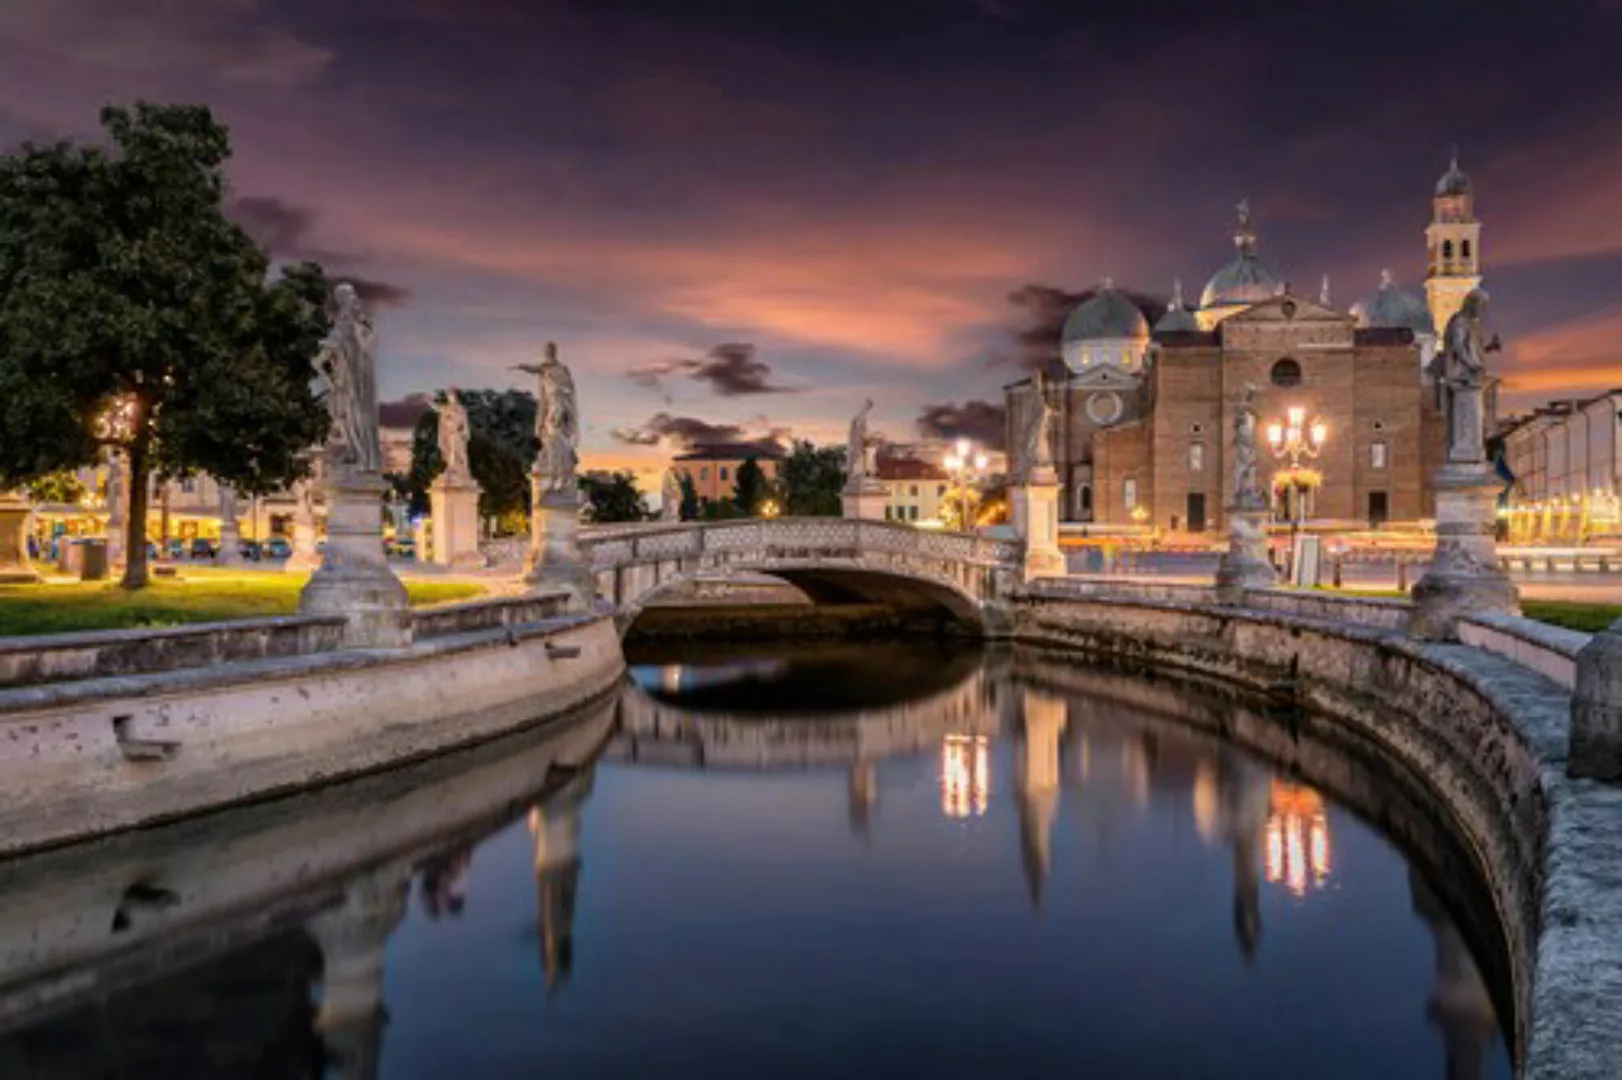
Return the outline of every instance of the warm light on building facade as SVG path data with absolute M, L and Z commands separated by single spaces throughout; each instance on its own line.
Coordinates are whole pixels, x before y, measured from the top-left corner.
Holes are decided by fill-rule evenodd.
M 985 735 L 947 734 L 943 739 L 941 754 L 941 803 L 943 815 L 950 818 L 960 818 L 984 815 L 988 807 L 990 790 L 989 741 Z
M 1310 787 L 1274 780 L 1271 787 L 1269 812 L 1265 826 L 1266 879 L 1269 883 L 1282 885 L 1299 898 L 1309 891 L 1324 888 L 1332 872 L 1332 844 L 1322 797 Z

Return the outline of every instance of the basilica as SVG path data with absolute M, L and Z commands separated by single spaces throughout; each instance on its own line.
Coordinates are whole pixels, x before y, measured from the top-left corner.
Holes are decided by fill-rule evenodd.
M 1430 478 L 1442 455 L 1445 428 L 1429 368 L 1443 328 L 1481 278 L 1480 224 L 1474 215 L 1472 184 L 1455 159 L 1434 186 L 1423 296 L 1404 288 L 1388 270 L 1373 293 L 1344 312 L 1331 305 L 1327 281 L 1317 297 L 1300 296 L 1262 259 L 1248 205 L 1239 204 L 1233 258 L 1209 277 L 1194 306 L 1186 305 L 1180 285 L 1154 322 L 1108 279 L 1070 314 L 1062 329 L 1062 368 L 1005 388 L 1011 432 L 1025 430 L 1042 394 L 1050 411 L 1051 458 L 1060 483 L 1060 520 L 1110 529 L 1153 529 L 1164 535 L 1220 530 L 1233 493 L 1230 461 L 1235 408 L 1251 387 L 1263 437 L 1264 485 L 1270 476 L 1275 519 L 1333 528 L 1368 528 L 1419 522 L 1432 516 Z M 1013 461 L 1015 483 L 1029 463 Z

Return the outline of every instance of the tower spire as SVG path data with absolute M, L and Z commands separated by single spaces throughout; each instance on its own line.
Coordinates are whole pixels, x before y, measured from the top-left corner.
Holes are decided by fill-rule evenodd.
M 1332 307 L 1330 288 L 1330 276 L 1327 272 L 1322 275 L 1319 297 L 1319 303 L 1325 307 Z
M 1242 198 L 1236 205 L 1236 228 L 1234 236 L 1235 247 L 1243 254 L 1252 254 L 1256 246 L 1256 234 L 1251 223 L 1251 209 L 1248 198 Z

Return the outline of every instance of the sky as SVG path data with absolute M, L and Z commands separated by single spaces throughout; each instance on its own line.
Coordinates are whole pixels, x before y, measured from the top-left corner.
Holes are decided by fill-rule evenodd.
M 1327 275 L 1340 308 L 1373 291 L 1382 268 L 1419 287 L 1431 190 L 1454 144 L 1475 184 L 1493 326 L 1504 338 L 1505 401 L 1518 407 L 1622 384 L 1622 0 L 1294 2 L 966 0 L 0 0 L 0 147 L 31 138 L 94 137 L 101 105 L 138 99 L 208 103 L 233 131 L 232 212 L 280 259 L 313 258 L 368 287 L 383 336 L 378 378 L 385 398 L 441 388 L 525 385 L 512 369 L 555 339 L 579 383 L 587 465 L 656 468 L 686 442 L 721 435 L 842 439 L 849 416 L 872 397 L 875 429 L 893 439 L 996 432 L 995 406 L 1067 299 L 1105 279 L 1159 297 L 1180 277 L 1191 296 L 1230 255 L 1234 202 L 1250 199 L 1263 260 L 1306 295 Z

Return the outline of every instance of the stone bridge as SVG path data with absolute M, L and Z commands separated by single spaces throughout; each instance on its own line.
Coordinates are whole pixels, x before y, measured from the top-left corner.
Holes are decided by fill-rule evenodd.
M 929 531 L 880 521 L 827 518 L 784 518 L 702 523 L 676 523 L 582 530 L 579 543 L 595 580 L 598 596 L 617 607 L 622 627 L 630 624 L 648 601 L 669 588 L 698 578 L 744 572 L 765 573 L 795 585 L 816 603 L 877 603 L 907 611 L 940 614 L 979 628 L 995 620 L 1020 578 L 1023 545 L 1011 540 L 995 540 L 968 534 Z

